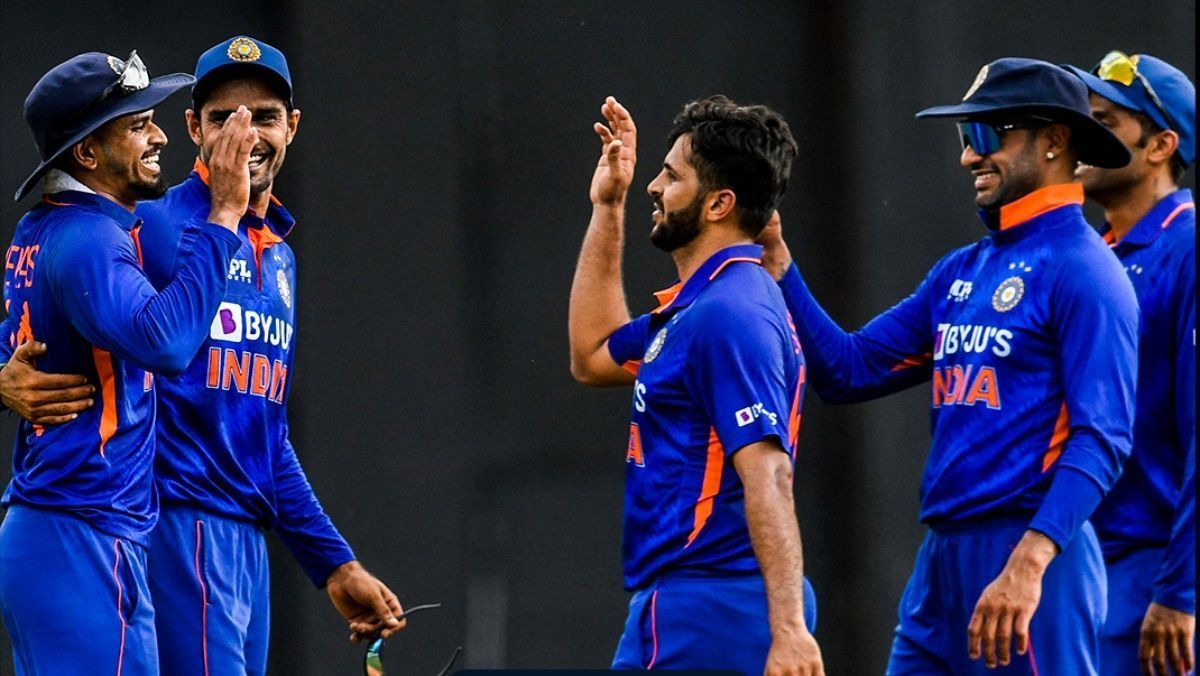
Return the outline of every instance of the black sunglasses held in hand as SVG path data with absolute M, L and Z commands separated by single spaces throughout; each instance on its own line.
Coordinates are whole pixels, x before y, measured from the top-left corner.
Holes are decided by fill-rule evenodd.
M 384 639 L 377 635 L 368 645 L 364 658 L 364 675 L 369 676 L 385 676 L 386 672 L 383 665 L 382 654 Z M 395 619 L 402 620 L 415 612 L 442 607 L 440 603 L 434 603 L 410 607 Z M 463 650 L 460 645 L 454 651 L 445 666 L 438 672 L 437 676 L 446 676 Z

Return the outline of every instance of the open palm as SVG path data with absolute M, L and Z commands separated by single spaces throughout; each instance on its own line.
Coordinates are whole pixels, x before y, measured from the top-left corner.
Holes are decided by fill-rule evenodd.
M 604 145 L 592 181 L 589 194 L 593 204 L 615 204 L 623 201 L 631 183 L 636 163 L 636 127 L 629 111 L 614 98 L 609 96 L 601 107 L 601 112 L 608 124 L 595 123 L 594 129 Z

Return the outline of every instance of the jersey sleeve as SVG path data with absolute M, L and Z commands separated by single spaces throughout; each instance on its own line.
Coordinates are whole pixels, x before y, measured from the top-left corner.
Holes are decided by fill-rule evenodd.
M 731 455 L 747 445 L 775 436 L 781 448 L 789 449 L 788 416 L 790 409 L 790 388 L 796 384 L 786 382 L 785 349 L 790 349 L 790 335 L 765 312 L 737 313 L 731 307 L 704 307 L 700 322 L 689 353 L 686 382 L 693 399 L 701 404 L 726 455 Z
M 1137 373 L 1139 316 L 1135 295 L 1128 277 L 1114 260 L 1083 260 L 1081 265 L 1071 267 L 1072 272 L 1058 276 L 1051 298 L 1050 320 L 1057 339 L 1059 373 L 1063 379 L 1070 430 L 1055 471 L 1071 468 L 1091 479 L 1105 495 L 1112 488 L 1131 449 Z M 1089 514 L 1084 514 L 1056 527 L 1064 544 Z M 1072 512 L 1044 502 L 1038 512 Z
M 156 292 L 141 268 L 130 234 L 108 221 L 80 224 L 88 228 L 87 236 L 72 236 L 69 231 L 57 242 L 49 270 L 53 293 L 74 326 L 86 340 L 150 371 L 173 375 L 184 371 L 203 340 L 225 290 L 229 260 L 241 245 L 236 235 L 218 226 L 199 222 L 188 224 L 187 259 L 164 290 Z
M 284 544 L 317 588 L 323 588 L 330 574 L 339 566 L 356 558 L 352 550 L 323 509 L 307 479 L 288 436 L 286 423 L 274 469 L 276 519 L 273 525 Z
M 809 382 L 826 403 L 853 403 L 881 397 L 930 380 L 933 338 L 930 327 L 930 292 L 932 272 L 912 294 L 853 333 L 845 332 L 819 305 L 804 282 L 794 263 L 780 283 L 786 304 L 792 316 L 804 350 Z
M 1188 613 L 1195 614 L 1195 511 L 1196 495 L 1195 472 L 1195 270 L 1194 247 L 1188 247 L 1179 272 L 1173 279 L 1175 286 L 1172 297 L 1176 302 L 1175 309 L 1178 352 L 1175 371 L 1176 377 L 1175 389 L 1176 397 L 1175 425 L 1179 446 L 1187 451 L 1186 469 L 1179 501 L 1176 507 L 1172 532 L 1155 587 L 1154 600 L 1162 605 Z
M 636 375 L 649 338 L 649 333 L 651 314 L 643 314 L 618 329 L 608 338 L 608 347 L 609 353 L 614 362 L 626 370 Z

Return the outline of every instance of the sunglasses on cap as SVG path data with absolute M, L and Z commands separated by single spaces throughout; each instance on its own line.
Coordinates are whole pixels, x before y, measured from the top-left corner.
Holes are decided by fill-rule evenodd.
M 1139 55 L 1130 56 L 1120 51 L 1115 50 L 1108 53 L 1092 71 L 1103 80 L 1120 83 L 1125 86 L 1131 86 L 1136 78 L 1140 82 L 1154 104 L 1162 114 L 1165 120 L 1171 122 L 1171 117 L 1167 112 L 1166 108 L 1148 80 L 1138 69 Z
M 99 97 L 90 102 L 75 115 L 76 119 L 83 117 L 90 110 L 105 100 L 115 91 L 119 90 L 123 94 L 129 94 L 147 88 L 150 82 L 148 70 L 135 49 L 130 54 L 125 61 L 120 61 L 113 57 L 109 57 L 109 64 L 116 73 L 116 80 L 105 88 Z
M 1054 121 L 1047 118 L 1037 117 L 1028 117 L 1021 120 L 1005 123 L 993 123 L 977 121 L 964 121 L 957 124 L 963 151 L 969 147 L 978 155 L 985 156 L 998 151 L 1001 147 L 1003 134 L 1009 131 L 1017 129 L 1033 129 L 1045 126 Z

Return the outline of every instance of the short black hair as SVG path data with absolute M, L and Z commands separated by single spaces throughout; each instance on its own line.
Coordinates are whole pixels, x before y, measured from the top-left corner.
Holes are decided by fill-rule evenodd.
M 274 94 L 280 98 L 289 112 L 293 109 L 288 91 L 288 87 L 283 78 L 268 71 L 263 67 L 252 64 L 231 64 L 215 70 L 194 85 L 192 92 L 192 109 L 198 114 L 209 96 L 219 86 L 229 81 L 241 79 L 255 79 L 267 86 Z
M 779 205 L 786 191 L 792 162 L 797 153 L 797 145 L 786 122 L 780 114 L 763 105 L 740 106 L 721 94 L 688 102 L 674 120 L 668 141 L 669 148 L 683 135 L 690 135 L 692 162 L 703 186 L 710 190 L 726 188 L 734 191 L 742 229 L 755 238 L 759 235 Z
M 1136 148 L 1144 148 L 1148 142 L 1150 137 L 1160 133 L 1166 131 L 1147 115 L 1139 111 L 1126 109 L 1129 113 L 1140 125 L 1142 132 L 1136 144 Z M 1177 149 L 1170 159 L 1170 175 L 1176 186 L 1181 183 L 1188 167 Z

